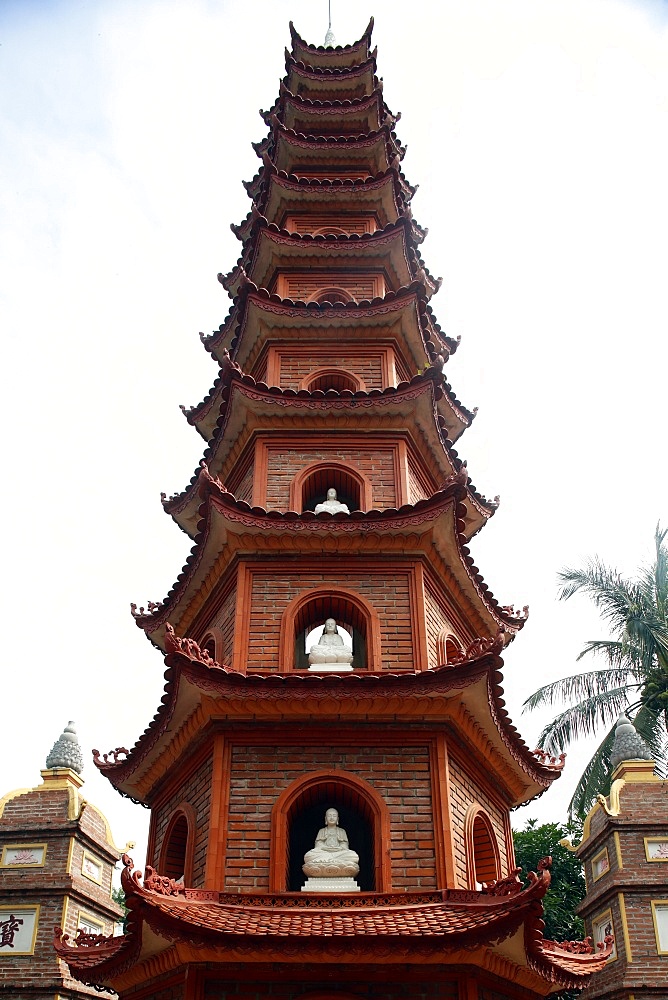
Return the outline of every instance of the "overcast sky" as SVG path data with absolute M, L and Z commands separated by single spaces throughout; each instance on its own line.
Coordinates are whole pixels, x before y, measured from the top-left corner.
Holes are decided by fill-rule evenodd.
M 198 339 L 222 322 L 230 304 L 215 275 L 234 266 L 241 246 L 229 230 L 251 207 L 240 181 L 253 177 L 259 164 L 250 144 L 266 134 L 257 109 L 271 107 L 283 72 L 290 17 L 307 40 L 322 44 L 327 26 L 327 0 L 160 0 L 4 0 L 0 5 L 0 226 L 2 466 L 3 745 L 0 792 L 37 783 L 49 749 L 70 717 L 76 720 L 86 759 L 84 791 L 110 818 L 117 842 L 145 840 L 147 813 L 120 798 L 94 770 L 89 751 L 133 745 L 158 707 L 163 685 L 163 660 L 133 623 L 128 604 L 164 599 L 185 561 L 191 543 L 161 510 L 159 493 L 183 490 L 201 456 L 204 444 L 178 411 L 203 399 L 217 372 Z M 397 133 L 408 146 L 403 172 L 421 187 L 412 204 L 416 220 L 431 231 L 422 251 L 431 273 L 445 279 L 433 304 L 441 326 L 463 344 L 446 371 L 459 399 L 480 412 L 458 447 L 479 490 L 501 497 L 501 508 L 472 546 L 476 564 L 502 604 L 530 605 L 530 620 L 505 657 L 506 697 L 512 718 L 532 746 L 544 720 L 521 714 L 521 702 L 538 684 L 574 671 L 581 646 L 604 632 L 584 599 L 558 604 L 556 573 L 596 553 L 629 573 L 650 556 L 654 525 L 668 519 L 665 425 L 668 249 L 668 3 L 645 0 L 463 0 L 404 3 L 333 0 L 333 29 L 340 44 L 358 39 L 372 13 L 387 104 L 403 114 Z M 585 750 L 574 750 L 559 785 L 515 818 L 562 819 Z

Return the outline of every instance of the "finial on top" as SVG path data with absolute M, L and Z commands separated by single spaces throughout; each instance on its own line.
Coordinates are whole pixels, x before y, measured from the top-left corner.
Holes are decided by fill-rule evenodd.
M 53 746 L 46 760 L 46 769 L 63 768 L 68 768 L 81 775 L 84 763 L 73 721 L 69 721 L 68 725 Z
M 332 31 L 331 22 L 331 0 L 329 0 L 328 5 L 329 22 L 328 27 L 326 34 L 324 43 L 325 47 L 334 47 L 336 44 L 336 40 L 334 35 Z
M 653 756 L 649 747 L 643 738 L 639 735 L 631 721 L 622 713 L 617 720 L 613 745 L 610 760 L 613 771 L 622 761 L 633 760 L 653 760 Z

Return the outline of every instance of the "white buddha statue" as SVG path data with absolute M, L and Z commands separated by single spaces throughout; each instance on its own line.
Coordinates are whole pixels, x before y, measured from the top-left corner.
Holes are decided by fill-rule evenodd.
M 309 667 L 311 671 L 321 670 L 326 671 L 352 671 L 353 652 L 345 646 L 334 619 L 329 617 L 325 623 L 322 633 L 317 644 L 313 645 L 308 655 Z
M 307 852 L 304 858 L 303 871 L 310 879 L 351 879 L 359 873 L 359 855 L 350 849 L 347 834 L 338 824 L 339 818 L 338 811 L 334 808 L 328 808 L 325 814 L 325 826 L 318 831 L 314 848 Z
M 350 514 L 348 506 L 338 501 L 336 489 L 332 488 L 327 490 L 327 498 L 324 502 L 320 503 L 315 506 L 314 513 L 327 512 L 331 514 L 342 512 L 346 514 Z

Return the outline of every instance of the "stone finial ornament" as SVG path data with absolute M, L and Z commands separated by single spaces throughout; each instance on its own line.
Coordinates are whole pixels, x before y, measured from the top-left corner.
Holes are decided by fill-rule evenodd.
M 650 749 L 644 739 L 639 735 L 631 721 L 622 713 L 617 720 L 613 745 L 610 761 L 613 771 L 622 761 L 631 760 L 654 760 Z
M 68 768 L 81 775 L 84 764 L 82 755 L 73 721 L 69 721 L 67 726 L 52 748 L 46 759 L 46 769 L 63 768 Z

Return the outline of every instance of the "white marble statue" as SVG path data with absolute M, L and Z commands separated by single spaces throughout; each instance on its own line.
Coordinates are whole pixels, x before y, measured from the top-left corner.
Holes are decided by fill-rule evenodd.
M 352 665 L 353 654 L 345 645 L 333 618 L 327 618 L 322 633 L 317 643 L 312 646 L 308 656 L 309 670 L 338 671 L 347 671 L 352 670 Z
M 346 504 L 342 503 L 337 500 L 337 491 L 333 487 L 327 490 L 327 500 L 315 506 L 314 513 L 327 512 L 331 514 L 342 512 L 346 514 L 350 514 L 349 508 Z
M 350 849 L 346 832 L 338 824 L 338 811 L 334 808 L 328 808 L 325 814 L 325 826 L 318 831 L 314 848 L 307 852 L 304 858 L 303 873 L 309 877 L 303 889 L 307 891 L 359 891 L 359 887 L 353 878 L 359 873 L 359 856 Z

